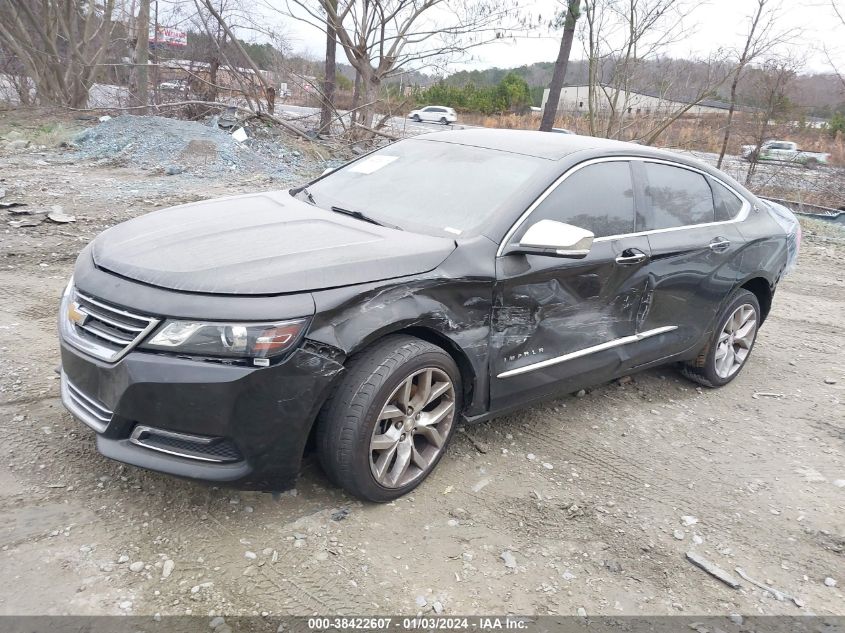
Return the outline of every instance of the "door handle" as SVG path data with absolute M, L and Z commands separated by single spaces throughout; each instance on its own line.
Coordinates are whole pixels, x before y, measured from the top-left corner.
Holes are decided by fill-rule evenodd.
M 717 252 L 722 252 L 726 250 L 730 247 L 731 242 L 727 239 L 723 237 L 717 237 L 710 242 L 709 247 L 712 251 Z
M 625 255 L 625 254 L 618 256 L 615 260 L 617 264 L 626 266 L 638 264 L 646 260 L 648 256 L 645 253 L 633 251 L 630 255 Z

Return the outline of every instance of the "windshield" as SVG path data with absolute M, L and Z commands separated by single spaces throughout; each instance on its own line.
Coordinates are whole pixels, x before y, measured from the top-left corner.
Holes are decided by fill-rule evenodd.
M 494 150 L 448 143 L 409 139 L 390 145 L 336 171 L 315 183 L 299 194 L 321 208 L 329 209 L 333 206 L 364 214 L 372 220 L 410 230 L 439 235 L 461 235 L 481 226 L 547 162 L 539 158 Z

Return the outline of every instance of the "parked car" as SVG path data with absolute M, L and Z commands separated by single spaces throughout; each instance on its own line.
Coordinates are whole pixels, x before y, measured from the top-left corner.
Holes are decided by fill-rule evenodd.
M 173 80 L 165 81 L 159 84 L 159 90 L 167 92 L 182 92 L 186 90 L 188 86 L 188 82 L 184 80 L 177 79 Z
M 746 366 L 759 328 L 770 312 L 775 289 L 797 249 L 794 216 L 784 208 L 778 215 L 727 175 L 690 158 L 641 146 L 585 136 L 509 130 L 478 129 L 425 135 L 386 146 L 298 188 L 197 202 L 150 213 L 106 230 L 81 252 L 60 304 L 61 398 L 69 411 L 95 431 L 99 452 L 122 462 L 175 475 L 246 488 L 278 491 L 294 485 L 305 450 L 314 450 L 330 479 L 361 499 L 384 502 L 409 492 L 428 476 L 440 460 L 459 422 L 486 420 L 545 399 L 655 366 L 677 363 L 686 377 L 709 388 L 726 385 Z
M 445 125 L 448 125 L 457 121 L 457 115 L 454 109 L 443 106 L 427 106 L 420 109 L 411 111 L 407 118 L 411 119 L 417 122 L 439 122 Z
M 827 164 L 829 157 L 828 153 L 800 151 L 796 143 L 782 140 L 769 140 L 762 144 L 759 148 L 755 145 L 742 145 L 742 157 L 749 161 L 756 157 L 757 161 L 796 163 L 809 168 L 813 168 L 823 164 Z

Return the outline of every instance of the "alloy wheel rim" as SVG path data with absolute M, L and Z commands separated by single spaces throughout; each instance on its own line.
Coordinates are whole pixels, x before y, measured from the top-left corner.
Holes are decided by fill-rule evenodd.
M 453 382 L 445 372 L 436 368 L 425 368 L 406 377 L 393 392 L 382 407 L 370 441 L 369 458 L 372 475 L 379 484 L 387 488 L 400 488 L 424 476 L 431 468 L 444 448 L 455 417 L 455 390 Z
M 757 317 L 755 309 L 749 304 L 743 304 L 738 307 L 727 320 L 720 333 L 715 354 L 715 371 L 720 378 L 725 379 L 734 375 L 742 366 L 750 353 L 755 337 L 757 326 Z

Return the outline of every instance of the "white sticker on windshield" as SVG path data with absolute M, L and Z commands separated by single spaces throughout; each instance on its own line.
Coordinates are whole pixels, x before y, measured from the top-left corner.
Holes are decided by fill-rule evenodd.
M 370 174 L 397 160 L 399 156 L 381 155 L 374 155 L 361 160 L 354 164 L 349 170 L 354 173 Z

